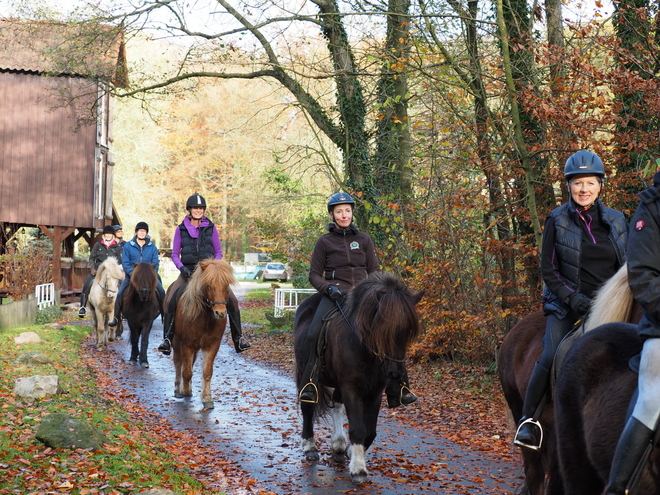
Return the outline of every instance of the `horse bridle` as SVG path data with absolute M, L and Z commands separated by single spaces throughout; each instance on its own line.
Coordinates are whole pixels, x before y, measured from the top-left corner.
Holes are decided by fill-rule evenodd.
M 227 305 L 228 301 L 212 301 L 207 298 L 206 297 L 205 302 L 211 308 L 216 305 Z
M 378 354 L 369 346 L 364 342 L 360 339 L 358 334 L 344 312 L 341 304 L 337 301 L 335 301 L 338 310 L 344 319 L 349 328 L 350 328 L 361 343 L 367 347 L 372 354 L 378 356 Z M 398 363 L 405 363 L 405 359 L 398 359 L 390 357 L 386 355 L 383 355 L 383 360 L 387 360 Z

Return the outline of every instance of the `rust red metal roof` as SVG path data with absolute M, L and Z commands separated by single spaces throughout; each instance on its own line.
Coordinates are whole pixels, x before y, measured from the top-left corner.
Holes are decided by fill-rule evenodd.
M 74 24 L 40 21 L 10 20 L 0 20 L 0 71 L 18 71 L 49 75 L 61 75 L 90 77 L 103 80 L 125 89 L 128 85 L 125 45 L 122 30 L 118 27 L 96 24 L 80 23 Z

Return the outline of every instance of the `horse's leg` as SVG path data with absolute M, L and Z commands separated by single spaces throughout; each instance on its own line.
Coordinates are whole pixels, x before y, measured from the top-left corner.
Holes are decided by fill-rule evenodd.
M 122 340 L 123 328 L 123 322 L 122 315 L 119 315 L 117 319 L 118 319 L 118 323 L 116 327 L 115 334 L 115 340 L 119 341 Z
M 365 415 L 364 406 L 356 397 L 349 397 L 344 390 L 344 395 L 346 410 L 349 426 L 349 437 L 351 444 L 349 452 L 351 458 L 349 469 L 353 482 L 358 483 L 363 483 L 367 481 L 368 473 L 366 468 L 365 455 L 366 448 L 365 444 L 367 436 L 367 428 L 364 421 Z
M 196 354 L 190 347 L 183 345 L 182 348 L 181 375 L 181 382 L 180 391 L 183 397 L 191 397 L 192 393 L 191 382 L 193 374 L 193 365 L 195 360 Z
M 105 322 L 103 313 L 100 310 L 95 308 L 96 315 L 97 331 L 97 340 L 96 344 L 98 349 L 102 349 L 104 346 L 104 328 Z
M 182 375 L 181 371 L 182 367 L 182 356 L 181 358 L 182 350 L 181 345 L 177 342 L 173 344 L 173 362 L 175 369 L 175 373 L 174 396 L 177 398 L 182 398 L 183 394 L 181 393 L 182 383 Z
M 131 328 L 130 334 L 131 346 L 131 355 L 129 361 L 129 363 L 133 364 L 137 364 L 138 360 L 139 351 L 138 344 L 140 335 L 139 334 L 139 328 L 135 324 L 135 328 Z
M 319 455 L 314 436 L 315 404 L 307 402 L 301 402 L 300 405 L 303 418 L 302 439 L 302 448 L 307 460 L 312 461 L 318 461 L 320 457 Z
M 339 463 L 343 463 L 346 457 L 347 441 L 344 428 L 345 414 L 345 409 L 343 404 L 335 402 L 331 410 L 330 409 L 333 428 L 333 431 L 331 439 L 331 443 L 333 452 L 332 456 L 334 461 Z
M 214 360 L 218 351 L 221 338 L 217 342 L 212 343 L 211 347 L 204 352 L 202 367 L 202 380 L 203 384 L 202 389 L 202 401 L 205 409 L 213 409 L 214 405 L 210 385 L 213 373 Z
M 139 361 L 142 368 L 149 368 L 148 357 L 148 352 L 149 338 L 152 322 L 144 322 L 142 326 L 140 333 L 141 340 L 140 345 Z

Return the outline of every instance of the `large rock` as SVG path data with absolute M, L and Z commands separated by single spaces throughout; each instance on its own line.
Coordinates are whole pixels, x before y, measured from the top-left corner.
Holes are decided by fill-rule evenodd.
M 27 352 L 20 355 L 16 360 L 16 364 L 19 365 L 35 366 L 39 365 L 48 364 L 52 362 L 51 358 L 46 355 L 42 353 L 31 352 Z
M 61 392 L 57 375 L 36 375 L 29 377 L 21 377 L 17 378 L 15 383 L 14 392 L 21 397 L 32 398 L 42 397 L 48 395 L 53 395 Z
M 16 344 L 31 343 L 41 343 L 41 340 L 38 334 L 34 332 L 23 332 L 18 336 L 14 339 Z
M 104 443 L 110 443 L 107 437 L 96 429 L 84 421 L 70 416 L 63 413 L 53 413 L 43 418 L 36 434 L 36 438 L 48 446 L 54 448 L 79 449 L 87 449 L 91 448 L 95 450 L 102 449 Z

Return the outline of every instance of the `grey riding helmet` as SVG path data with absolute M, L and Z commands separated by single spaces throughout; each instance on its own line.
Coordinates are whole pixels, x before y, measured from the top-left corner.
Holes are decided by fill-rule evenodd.
M 605 176 L 605 170 L 604 165 L 599 156 L 592 152 L 582 149 L 570 156 L 566 162 L 564 169 L 564 173 L 566 180 L 570 180 L 572 176 L 580 174 L 586 174 L 595 175 L 603 179 Z

